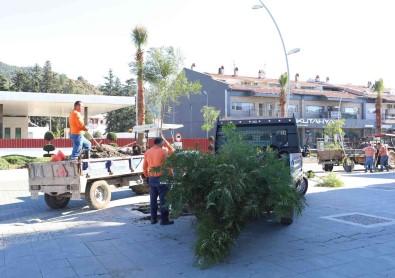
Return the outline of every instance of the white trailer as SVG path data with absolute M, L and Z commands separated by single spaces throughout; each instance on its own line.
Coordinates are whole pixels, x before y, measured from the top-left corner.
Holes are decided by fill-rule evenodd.
M 33 199 L 37 199 L 40 192 L 44 194 L 45 202 L 50 208 L 57 209 L 66 207 L 70 200 L 79 200 L 84 196 L 87 203 L 91 209 L 101 209 L 106 207 L 111 199 L 111 194 L 110 185 L 117 187 L 128 186 L 137 193 L 142 193 L 142 188 L 148 188 L 143 177 L 143 167 L 144 155 L 137 155 L 135 156 L 76 160 L 72 160 L 56 162 L 32 163 L 28 163 L 29 183 L 29 190 Z

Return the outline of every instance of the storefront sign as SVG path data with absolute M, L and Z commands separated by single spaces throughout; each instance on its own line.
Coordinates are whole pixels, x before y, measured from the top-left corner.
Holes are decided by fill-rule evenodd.
M 300 119 L 296 119 L 296 120 L 298 127 L 320 128 L 324 128 L 328 123 L 331 123 L 338 119 L 322 118 L 298 118 Z M 374 128 L 375 126 L 375 122 L 374 120 L 362 119 L 345 119 L 345 123 L 343 127 L 344 128 Z M 388 129 L 392 127 L 391 125 L 383 125 L 382 127 L 386 129 Z

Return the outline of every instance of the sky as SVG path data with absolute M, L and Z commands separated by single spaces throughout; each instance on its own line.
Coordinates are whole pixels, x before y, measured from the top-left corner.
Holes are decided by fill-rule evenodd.
M 252 9 L 252 6 L 261 4 L 258 0 L 72 0 L 0 0 L 0 61 L 10 65 L 23 66 L 44 65 L 45 61 L 50 60 L 54 71 L 75 79 L 81 75 L 94 85 L 103 84 L 110 68 L 122 82 L 133 77 L 128 64 L 134 59 L 136 49 L 131 38 L 132 29 L 139 24 L 147 28 L 148 42 L 144 49 L 153 47 L 172 46 L 180 49 L 185 59 L 184 66 L 190 68 L 192 63 L 196 64 L 195 71 L 217 73 L 219 67 L 224 66 L 226 74 L 233 74 L 234 65 L 239 68 L 239 75 L 257 77 L 259 69 L 265 69 L 267 78 L 277 78 L 286 71 L 285 56 L 279 34 L 266 9 Z M 300 52 L 288 56 L 291 80 L 298 72 L 301 80 L 314 79 L 317 74 L 323 81 L 328 76 L 331 83 L 340 84 L 366 85 L 368 81 L 383 79 L 386 88 L 395 88 L 394 67 L 395 63 L 394 30 L 395 25 L 394 18 L 395 2 L 387 0 L 319 0 L 262 0 L 276 21 L 283 38 L 286 50 L 301 48 Z

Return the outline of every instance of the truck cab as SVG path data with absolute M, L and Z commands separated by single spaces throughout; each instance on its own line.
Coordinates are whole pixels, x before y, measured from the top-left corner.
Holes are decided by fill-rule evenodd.
M 305 194 L 307 192 L 308 184 L 307 178 L 303 175 L 303 163 L 302 152 L 299 143 L 299 137 L 297 127 L 296 120 L 293 116 L 292 118 L 259 118 L 237 119 L 228 119 L 218 120 L 216 129 L 215 144 L 214 150 L 217 152 L 221 146 L 226 141 L 226 137 L 222 130 L 227 124 L 232 123 L 236 128 L 237 132 L 240 132 L 244 141 L 254 146 L 265 149 L 269 147 L 277 151 L 279 156 L 285 156 L 289 157 L 290 175 L 292 176 L 295 186 L 301 194 Z

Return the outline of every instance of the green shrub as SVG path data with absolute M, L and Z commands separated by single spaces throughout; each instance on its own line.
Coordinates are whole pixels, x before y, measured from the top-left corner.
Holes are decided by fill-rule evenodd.
M 93 133 L 93 137 L 96 138 L 102 138 L 102 133 L 100 131 L 96 131 Z
M 209 151 L 213 151 L 214 149 L 214 145 L 210 144 L 209 146 L 208 144 L 208 149 Z
M 208 140 L 210 143 L 214 143 L 215 140 L 214 136 L 210 136 L 208 139 Z
M 116 133 L 112 132 L 108 132 L 110 133 L 107 133 L 106 138 L 111 141 L 113 141 L 117 139 L 117 137 Z
M 52 151 L 56 150 L 55 149 L 54 145 L 50 144 L 48 144 L 44 146 L 43 149 L 45 152 L 46 150 L 48 154 Z
M 3 156 L 3 160 L 4 158 L 9 164 L 18 165 L 23 165 L 31 161 L 32 159 L 24 156 L 12 155 L 8 156 Z
M 295 187 L 290 186 L 292 182 L 290 174 L 289 164 L 286 160 L 277 158 L 277 153 L 271 150 L 257 152 L 256 148 L 243 142 L 235 132 L 222 147 L 217 155 L 210 153 L 202 153 L 198 151 L 186 151 L 178 150 L 165 160 L 164 168 L 172 168 L 175 175 L 169 175 L 167 170 L 163 177 L 171 188 L 167 197 L 168 204 L 172 206 L 172 213 L 175 217 L 181 214 L 186 204 L 198 217 L 197 227 L 198 231 L 198 238 L 194 245 L 195 255 L 199 266 L 206 267 L 214 263 L 222 262 L 229 253 L 242 229 L 248 222 L 260 217 L 268 210 L 273 210 L 279 213 L 287 211 L 292 207 L 295 211 L 296 215 L 300 215 L 305 205 L 304 197 L 296 191 Z
M 114 143 L 109 143 L 109 145 L 114 147 L 117 148 L 118 148 L 118 144 Z
M 319 183 L 317 183 L 317 186 L 322 187 L 341 187 L 345 184 L 344 183 L 337 175 L 333 173 L 329 173 L 327 176 L 323 177 Z
M 308 170 L 306 174 L 307 178 L 309 178 L 310 179 L 315 177 L 315 172 L 311 170 L 309 170 L 309 172 Z
M 1 157 L 0 158 L 0 170 L 6 170 L 10 168 L 10 165 L 7 160 Z
M 52 158 L 50 157 L 54 154 L 48 153 L 46 154 L 44 154 L 43 157 L 46 158 Z
M 51 131 L 47 131 L 44 136 L 44 139 L 48 141 L 50 141 L 54 139 L 55 137 L 53 132 Z

